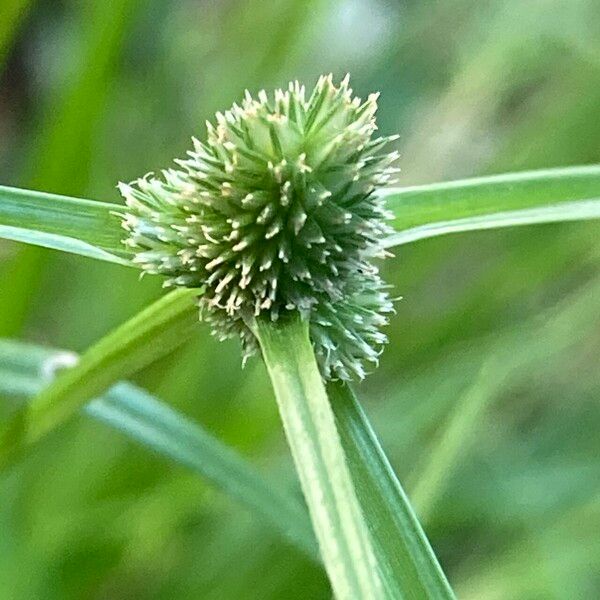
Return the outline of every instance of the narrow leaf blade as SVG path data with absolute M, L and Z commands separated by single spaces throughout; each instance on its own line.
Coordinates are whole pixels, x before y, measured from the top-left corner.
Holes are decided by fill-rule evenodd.
M 600 165 L 592 165 L 514 173 L 402 188 L 390 188 L 381 192 L 394 216 L 393 225 L 396 232 L 385 241 L 386 248 L 449 233 L 523 225 L 567 221 L 595 219 L 600 218 Z
M 600 217 L 600 166 L 592 165 L 514 173 L 401 188 L 389 188 L 380 192 L 394 216 L 393 225 L 396 232 L 383 242 L 387 248 L 450 233 L 544 223 L 596 219 Z M 117 214 L 123 210 L 123 206 L 0 186 L 0 237 L 128 265 L 132 255 L 121 243 L 122 235 Z
M 393 597 L 453 600 L 454 595 L 421 526 L 374 433 L 362 409 L 348 385 L 337 382 L 328 384 L 328 394 L 334 411 L 339 432 L 359 498 L 373 541 L 375 550 L 386 584 Z
M 118 205 L 8 187 L 0 186 L 0 237 L 122 264 L 128 264 L 128 254 L 121 241 L 122 235 L 118 217 L 115 213 L 123 209 Z
M 14 419 L 0 435 L 0 463 L 9 462 L 17 453 L 36 441 L 68 419 L 72 414 L 92 398 L 103 392 L 119 379 L 125 378 L 176 348 L 192 336 L 198 323 L 197 309 L 194 300 L 199 290 L 187 289 L 178 289 L 166 295 L 103 338 L 86 352 L 75 367 L 65 370 L 22 411 L 18 413 Z

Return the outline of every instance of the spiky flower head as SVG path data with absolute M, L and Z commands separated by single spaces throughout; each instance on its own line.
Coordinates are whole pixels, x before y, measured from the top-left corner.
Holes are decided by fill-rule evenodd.
M 246 357 L 258 349 L 251 327 L 257 317 L 276 320 L 292 309 L 300 312 L 310 323 L 311 337 L 324 378 L 364 377 L 366 362 L 376 363 L 385 337 L 380 331 L 392 306 L 372 259 L 385 254 L 380 242 L 388 232 L 385 209 L 375 191 L 389 180 L 396 154 L 384 151 L 392 137 L 374 137 L 377 94 L 364 101 L 352 96 L 347 77 L 336 87 L 331 76 L 321 77 L 309 98 L 298 82 L 290 83 L 287 91 L 276 90 L 272 99 L 262 90 L 255 99 L 247 91 L 244 100 L 226 112 L 216 114 L 216 124 L 207 123 L 207 142 L 195 140 L 187 159 L 175 161 L 179 168 L 162 171 L 162 177 L 146 176 L 129 185 L 119 184 L 128 209 L 122 220 L 128 235 L 125 243 L 136 252 L 134 260 L 145 272 L 167 276 L 165 286 L 204 287 L 200 300 L 201 312 L 219 338 L 240 336 Z

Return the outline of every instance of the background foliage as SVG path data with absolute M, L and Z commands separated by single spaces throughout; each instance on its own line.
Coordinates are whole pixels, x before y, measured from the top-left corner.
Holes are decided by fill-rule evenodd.
M 592 0 L 552 0 L 541 2 L 451 0 L 390 2 L 379 0 L 238 1 L 90 0 L 3 0 L 0 10 L 0 160 L 1 183 L 118 202 L 115 183 L 164 166 L 188 147 L 190 134 L 203 135 L 203 120 L 250 90 L 281 85 L 296 77 L 311 83 L 321 72 L 350 73 L 359 95 L 381 89 L 380 129 L 384 135 L 399 131 L 403 185 L 511 170 L 600 162 L 600 36 L 596 33 L 600 10 Z M 384 269 L 401 300 L 389 332 L 391 340 L 379 370 L 358 390 L 401 479 L 405 483 L 458 596 L 467 599 L 591 598 L 600 594 L 600 497 L 599 314 L 600 282 L 598 229 L 595 223 L 573 223 L 448 236 L 399 248 Z M 159 459 L 99 423 L 81 417 L 46 440 L 0 483 L 0 597 L 14 599 L 329 598 L 328 586 L 320 570 L 265 525 L 190 472 Z M 159 281 L 118 266 L 0 241 L 0 334 L 80 351 L 161 294 Z M 246 455 L 271 480 L 295 480 L 264 369 L 256 359 L 242 372 L 236 343 L 218 344 L 201 327 L 195 341 L 140 374 L 136 380 Z

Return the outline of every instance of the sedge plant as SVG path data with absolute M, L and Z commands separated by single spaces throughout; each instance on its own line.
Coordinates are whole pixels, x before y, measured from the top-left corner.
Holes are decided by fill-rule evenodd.
M 312 534 L 306 531 L 303 510 L 280 494 L 273 496 L 287 518 L 298 522 L 287 536 L 324 565 L 336 598 L 453 598 L 452 590 L 351 386 L 374 370 L 387 339 L 383 329 L 394 308 L 389 289 L 379 274 L 377 260 L 390 255 L 388 249 L 423 238 L 460 231 L 600 217 L 600 168 L 592 166 L 506 175 L 404 189 L 390 188 L 398 153 L 388 149 L 395 138 L 376 136 L 376 94 L 363 101 L 353 96 L 347 77 L 337 86 L 330 75 L 320 78 L 310 95 L 297 81 L 273 94 L 250 95 L 208 124 L 206 140 L 193 139 L 193 149 L 171 169 L 118 186 L 126 204 L 108 204 L 0 187 L 0 236 L 134 267 L 161 278 L 175 290 L 91 347 L 73 367 L 62 372 L 2 429 L 0 459 L 9 465 L 22 451 L 62 423 L 81 406 L 193 335 L 199 306 L 200 317 L 218 339 L 239 338 L 244 360 L 260 352 L 268 371 L 319 548 L 319 558 L 315 557 Z M 198 442 L 200 434 L 135 393 L 135 401 L 101 409 L 102 418 L 125 431 L 152 445 L 153 431 L 193 437 L 199 452 L 206 452 L 215 467 L 209 476 L 242 498 L 253 496 L 246 504 L 256 508 L 269 493 L 234 457 L 221 458 L 214 442 Z M 245 481 L 241 489 L 213 473 L 228 468 Z M 121 425 L 130 413 L 153 424 L 151 429 Z M 167 447 L 167 454 L 189 461 L 189 451 Z
M 128 209 L 122 217 L 127 236 L 125 242 L 135 253 L 134 260 L 145 272 L 166 276 L 165 285 L 200 288 L 200 314 L 218 338 L 240 337 L 245 359 L 260 347 L 271 378 L 286 433 L 332 586 L 338 598 L 383 598 L 384 591 L 368 531 L 364 523 L 323 381 L 364 377 L 367 364 L 376 364 L 385 335 L 380 331 L 393 307 L 372 258 L 386 254 L 381 243 L 388 232 L 384 202 L 374 192 L 389 180 L 396 154 L 385 151 L 391 139 L 375 137 L 376 94 L 363 101 L 353 96 L 346 77 L 337 88 L 330 77 L 321 77 L 309 98 L 298 81 L 270 97 L 262 90 L 256 100 L 248 93 L 241 104 L 217 115 L 217 125 L 207 124 L 208 138 L 205 144 L 196 139 L 188 159 L 177 161 L 180 168 L 163 171 L 161 179 L 149 175 L 130 185 L 119 185 Z

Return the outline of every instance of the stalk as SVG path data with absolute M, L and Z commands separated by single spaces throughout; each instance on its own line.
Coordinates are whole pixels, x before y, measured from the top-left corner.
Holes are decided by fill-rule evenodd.
M 318 541 L 322 557 L 337 600 L 379 600 L 384 597 L 382 585 L 368 531 L 356 495 L 331 408 L 317 364 L 309 337 L 308 323 L 302 320 L 298 312 L 275 323 L 258 319 L 256 332 L 275 393 L 283 424 Z

